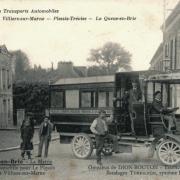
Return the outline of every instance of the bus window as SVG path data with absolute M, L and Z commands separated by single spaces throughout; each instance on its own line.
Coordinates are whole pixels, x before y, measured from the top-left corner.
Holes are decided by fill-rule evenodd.
M 175 86 L 175 95 L 174 93 L 171 99 L 173 98 L 175 102 L 174 105 L 176 107 L 180 107 L 180 85 L 178 84 L 176 85 Z M 180 110 L 179 108 L 176 112 L 176 114 L 180 114 Z M 175 99 L 175 97 L 176 97 L 176 98 Z
M 109 94 L 109 107 L 113 107 L 113 99 L 114 95 L 112 91 L 110 91 Z
M 153 83 L 151 82 L 150 81 L 147 85 L 147 101 L 148 103 L 152 103 L 153 99 Z
M 106 107 L 106 98 L 107 100 L 106 96 L 106 92 L 99 92 L 98 95 L 98 107 Z
M 144 78 L 142 77 L 140 77 L 139 81 L 141 94 L 142 95 L 142 99 L 141 99 L 143 103 L 145 100 L 144 93 L 144 89 L 145 85 L 144 82 Z
M 51 107 L 56 108 L 64 108 L 64 92 L 62 91 L 52 91 L 51 94 Z
M 113 107 L 113 92 L 111 91 L 105 91 L 107 92 L 103 91 L 100 91 L 98 94 L 98 107 Z
M 66 108 L 79 108 L 79 90 L 66 90 Z
M 165 106 L 169 105 L 168 104 L 168 92 L 167 85 L 163 84 L 163 90 L 162 94 L 163 92 L 162 99 L 162 104 Z
M 95 92 L 91 91 L 83 91 L 85 92 L 81 92 L 81 107 L 88 108 L 95 107 Z
M 157 91 L 161 91 L 161 84 L 159 83 L 155 83 L 155 93 Z

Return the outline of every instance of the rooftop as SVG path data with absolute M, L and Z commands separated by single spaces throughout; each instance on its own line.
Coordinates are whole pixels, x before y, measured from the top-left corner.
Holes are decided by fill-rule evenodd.
M 75 84 L 80 84 L 93 83 L 97 83 L 110 82 L 114 82 L 114 75 L 110 75 L 112 76 L 98 76 L 86 77 L 70 78 L 65 78 L 57 80 L 53 85 L 60 85 Z
M 165 23 L 166 27 L 170 25 L 173 21 L 180 13 L 180 0 L 172 11 L 171 13 L 167 18 Z M 163 28 L 163 25 L 162 26 Z

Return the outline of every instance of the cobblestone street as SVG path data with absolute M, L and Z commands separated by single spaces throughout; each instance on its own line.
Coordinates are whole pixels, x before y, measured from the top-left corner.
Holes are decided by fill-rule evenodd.
M 140 165 L 145 166 L 162 165 L 155 156 L 152 160 L 147 158 L 147 148 L 133 148 L 133 154 L 124 153 L 116 155 L 111 156 L 103 157 L 103 169 L 97 169 L 99 168 L 96 164 L 94 151 L 92 155 L 89 159 L 85 160 L 78 159 L 73 156 L 71 150 L 71 146 L 69 145 L 60 144 L 58 140 L 51 143 L 50 147 L 49 156 L 47 159 L 42 158 L 40 160 L 51 161 L 55 169 L 47 171 L 45 175 L 37 176 L 38 175 L 30 176 L 11 176 L 9 175 L 5 176 L 1 176 L 3 180 L 14 180 L 27 179 L 44 180 L 48 179 L 59 180 L 77 180 L 84 179 L 88 180 L 97 179 L 115 179 L 113 180 L 120 179 L 131 179 L 133 176 L 107 175 L 106 168 L 114 166 L 118 167 L 119 166 L 126 167 L 124 166 Z M 20 150 L 13 150 L 15 151 L 1 152 L 0 155 L 0 160 L 9 160 L 11 159 L 16 160 L 20 160 Z M 147 177 L 142 175 L 142 176 L 135 175 L 132 179 L 138 180 L 142 179 L 143 180 L 150 180 L 154 178 L 154 176 Z M 33 160 L 38 160 L 35 156 L 37 155 L 37 146 L 35 146 L 33 153 Z M 167 176 L 162 179 L 170 179 L 171 176 Z M 125 169 L 124 172 L 129 173 L 129 169 Z M 30 161 L 25 159 L 24 163 L 28 163 Z M 178 177 L 177 175 L 177 179 L 179 179 Z
M 12 147 L 16 147 L 20 145 L 21 141 L 20 134 L 20 130 L 0 130 L 0 149 L 3 149 Z M 38 129 L 35 129 L 35 131 L 33 139 L 33 143 L 37 143 L 39 140 L 38 133 Z M 59 137 L 58 133 L 53 132 L 52 137 Z

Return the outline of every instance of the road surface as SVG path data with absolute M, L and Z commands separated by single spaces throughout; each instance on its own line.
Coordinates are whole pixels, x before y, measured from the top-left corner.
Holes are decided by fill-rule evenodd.
M 58 140 L 51 143 L 49 151 L 49 156 L 47 159 L 43 158 L 36 158 L 37 152 L 37 146 L 35 146 L 32 157 L 33 157 L 32 161 L 27 160 L 23 161 L 23 164 L 18 164 L 18 161 L 21 161 L 20 152 L 19 150 L 4 152 L 0 152 L 0 161 L 9 160 L 13 162 L 17 161 L 17 164 L 13 166 L 18 168 L 18 170 L 3 170 L 4 166 L 0 165 L 0 173 L 1 171 L 0 179 L 7 180 L 34 179 L 32 180 L 44 180 L 48 179 L 57 180 L 81 180 L 79 179 L 88 180 L 95 180 L 118 179 L 123 180 L 127 179 L 148 180 L 154 179 L 158 180 L 162 178 L 163 180 L 168 179 L 179 179 L 180 175 L 165 176 L 163 173 L 169 171 L 163 167 L 156 157 L 149 159 L 147 157 L 147 148 L 143 147 L 139 147 L 133 148 L 133 153 L 126 153 L 116 154 L 112 156 L 107 157 L 103 157 L 103 166 L 101 167 L 96 165 L 95 151 L 90 158 L 86 160 L 76 159 L 72 154 L 71 149 L 71 145 L 67 144 L 60 144 Z M 29 175 L 25 174 L 21 175 L 17 174 L 12 174 L 19 171 L 19 168 L 21 168 L 21 172 L 29 172 L 33 171 L 34 175 Z M 42 162 L 46 164 L 53 164 L 51 165 L 41 165 L 41 168 L 37 165 L 32 166 L 33 163 L 37 164 Z M 180 171 L 176 169 L 177 174 Z M 37 174 L 43 172 L 46 174 Z M 136 172 L 141 173 L 139 176 Z M 4 171 L 8 171 L 6 175 Z M 163 174 L 159 174 L 161 170 Z M 143 173 L 149 173 L 149 175 L 145 174 Z

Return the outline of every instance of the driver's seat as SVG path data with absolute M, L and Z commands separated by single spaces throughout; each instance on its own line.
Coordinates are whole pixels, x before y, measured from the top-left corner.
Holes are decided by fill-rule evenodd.
M 153 109 L 152 107 L 152 103 L 148 103 L 150 104 L 147 104 L 147 121 L 148 125 L 147 123 L 148 128 L 147 131 L 148 129 L 148 134 L 152 134 L 154 136 L 158 136 L 163 134 L 164 132 L 165 134 L 165 129 L 162 122 L 162 118 L 160 114 L 154 113 L 152 109 Z

